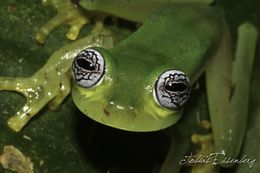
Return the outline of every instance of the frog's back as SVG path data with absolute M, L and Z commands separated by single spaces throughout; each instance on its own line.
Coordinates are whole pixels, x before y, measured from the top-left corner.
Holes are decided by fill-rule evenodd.
M 165 7 L 162 7 L 153 12 L 145 21 L 139 29 L 128 38 L 120 43 L 115 48 L 110 51 L 118 56 L 114 58 L 118 61 L 137 61 L 146 63 L 146 67 L 147 73 L 155 68 L 159 66 L 166 66 L 171 69 L 175 68 L 183 71 L 192 78 L 196 76 L 197 71 L 208 58 L 207 56 L 211 55 L 219 41 L 223 32 L 223 19 L 221 11 L 212 7 L 204 5 L 190 4 L 191 5 L 183 4 L 176 4 Z

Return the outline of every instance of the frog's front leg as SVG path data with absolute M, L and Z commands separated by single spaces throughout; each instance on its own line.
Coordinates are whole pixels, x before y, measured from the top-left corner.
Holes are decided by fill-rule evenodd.
M 48 102 L 56 97 L 60 97 L 60 96 L 66 97 L 68 93 L 62 95 L 61 92 L 69 90 L 70 85 L 69 85 L 61 80 L 61 77 L 59 77 L 52 72 L 46 72 L 44 75 L 42 70 L 33 76 L 29 78 L 8 78 L 0 77 L 0 90 L 11 90 L 16 91 L 22 94 L 26 97 L 26 102 L 24 106 L 17 112 L 15 116 L 11 117 L 8 121 L 8 124 L 13 130 L 18 131 L 28 122 L 30 118 L 42 109 Z M 67 76 L 68 80 L 70 79 L 70 76 Z
M 0 90 L 9 90 L 18 92 L 23 94 L 26 98 L 26 104 L 17 112 L 15 116 L 11 117 L 8 121 L 8 125 L 15 131 L 20 131 L 31 118 L 38 112 L 48 103 L 50 103 L 50 107 L 54 109 L 59 106 L 59 105 L 70 92 L 71 66 L 72 62 L 74 58 L 79 52 L 88 47 L 93 46 L 101 46 L 107 48 L 113 47 L 113 40 L 110 32 L 106 30 L 102 30 L 99 34 L 93 34 L 88 36 L 62 48 L 55 52 L 53 54 L 45 65 L 31 77 L 27 78 L 20 78 L 0 77 Z
M 84 25 L 88 24 L 90 21 L 90 17 L 91 19 L 94 15 L 96 19 L 97 17 L 96 23 L 97 21 L 96 26 L 93 30 L 94 31 L 99 31 L 102 29 L 103 25 L 103 21 L 105 17 L 104 14 L 98 13 L 100 14 L 95 14 L 94 12 L 90 12 L 80 7 L 76 4 L 73 4 L 71 0 L 42 0 L 43 5 L 50 5 L 54 6 L 57 10 L 58 14 L 47 23 L 43 26 L 40 29 L 36 35 L 36 39 L 39 43 L 43 44 L 45 41 L 50 32 L 59 26 L 64 23 L 67 23 L 70 27 L 69 31 L 66 35 L 68 39 L 72 40 L 76 40 L 80 31 Z

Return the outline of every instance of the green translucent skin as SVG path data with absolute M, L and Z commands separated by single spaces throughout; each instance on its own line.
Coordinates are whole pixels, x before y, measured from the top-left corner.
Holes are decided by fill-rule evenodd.
M 163 8 L 173 4 L 180 3 L 197 3 L 210 4 L 214 1 L 212 0 L 108 0 L 79 0 L 78 3 L 79 3 L 81 7 L 83 7 L 88 10 L 93 11 L 100 11 L 122 18 L 132 21 L 136 22 L 140 22 L 143 23 L 143 22 L 151 13 L 159 8 Z
M 40 111 L 48 102 L 51 109 L 56 109 L 62 102 L 70 92 L 71 66 L 73 60 L 76 55 L 82 50 L 91 46 L 100 46 L 110 48 L 113 46 L 113 39 L 109 31 L 103 30 L 104 31 L 94 34 L 90 35 L 73 43 L 62 48 L 54 52 L 46 64 L 38 71 L 32 76 L 27 78 L 9 77 L 0 77 L 0 90 L 9 90 L 19 92 L 25 96 L 27 100 L 25 105 L 13 116 L 8 120 L 9 127 L 16 131 L 20 131 L 32 117 Z
M 73 99 L 77 107 L 85 114 L 95 120 L 106 125 L 130 131 L 153 131 L 163 129 L 177 122 L 181 117 L 183 110 L 172 110 L 164 108 L 157 103 L 154 96 L 154 84 L 159 75 L 167 70 L 174 69 L 183 71 L 191 80 L 193 85 L 202 72 L 206 71 L 207 91 L 215 148 L 216 152 L 224 152 L 233 159 L 238 155 L 244 136 L 247 116 L 250 78 L 253 63 L 257 33 L 256 29 L 250 24 L 246 23 L 240 26 L 235 57 L 235 63 L 232 63 L 233 57 L 230 47 L 229 31 L 221 12 L 217 9 L 209 6 L 210 0 L 202 0 L 197 3 L 190 3 L 196 0 L 187 0 L 177 4 L 178 0 L 133 0 L 129 1 L 107 0 L 80 0 L 78 7 L 69 0 L 43 0 L 44 5 L 52 5 L 58 10 L 58 15 L 41 28 L 35 37 L 39 43 L 44 43 L 49 33 L 58 26 L 67 22 L 71 27 L 66 37 L 75 40 L 81 28 L 91 20 L 96 21 L 96 26 L 90 35 L 54 52 L 47 63 L 30 78 L 14 78 L 0 77 L 0 90 L 12 90 L 23 93 L 27 99 L 27 103 L 8 121 L 9 126 L 16 131 L 21 130 L 29 120 L 49 102 L 52 109 L 56 108 L 70 92 L 71 66 L 74 57 L 85 48 L 90 47 L 100 52 L 106 61 L 106 70 L 103 79 L 97 86 L 90 88 L 83 88 L 75 84 L 72 91 Z M 137 22 L 142 24 L 138 30 L 121 42 L 113 47 L 113 39 L 110 33 L 103 28 L 103 19 L 110 14 Z
M 159 75 L 164 72 L 171 69 L 177 69 L 183 71 L 191 80 L 194 83 L 211 55 L 219 41 L 223 31 L 223 21 L 214 8 L 209 8 L 205 5 L 197 5 L 193 4 L 192 6 L 182 5 L 173 5 L 167 8 L 159 9 L 152 13 L 139 29 L 129 37 L 118 44 L 113 48 L 108 51 L 101 48 L 97 48 L 103 55 L 107 65 L 104 79 L 98 86 L 91 88 L 84 88 L 77 86 L 74 88 L 72 93 L 74 101 L 81 111 L 93 119 L 104 124 L 125 130 L 136 131 L 153 131 L 165 128 L 173 124 L 180 118 L 182 111 L 180 110 L 176 111 L 167 109 L 161 106 L 155 101 L 154 94 L 154 88 L 155 82 Z M 194 16 L 191 20 L 190 15 Z M 165 38 L 160 40 L 157 38 Z

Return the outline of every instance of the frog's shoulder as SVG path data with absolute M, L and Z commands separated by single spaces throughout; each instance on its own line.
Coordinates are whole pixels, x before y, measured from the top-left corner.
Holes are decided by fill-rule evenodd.
M 142 47 L 150 48 L 153 43 L 161 42 L 159 46 L 153 46 L 153 47 L 157 53 L 162 45 L 165 51 L 165 46 L 170 45 L 174 42 L 179 45 L 179 44 L 186 45 L 189 47 L 190 43 L 197 41 L 203 42 L 205 47 L 209 47 L 213 45 L 218 42 L 221 37 L 223 33 L 224 19 L 223 14 L 220 9 L 213 7 L 205 5 L 199 4 L 174 4 L 162 7 L 157 9 L 149 15 L 140 28 L 133 34 L 129 38 L 125 39 L 119 47 L 122 45 L 126 45 L 126 47 L 133 46 L 140 46 L 135 43 L 142 41 Z
M 165 6 L 160 7 L 156 10 L 151 13 L 145 21 L 145 22 L 154 23 L 158 21 L 161 25 L 163 22 L 159 20 L 168 20 L 169 23 L 165 22 L 165 24 L 169 24 L 168 25 L 172 23 L 174 26 L 175 22 L 176 22 L 189 25 L 203 22 L 207 22 L 207 24 L 211 24 L 215 25 L 219 27 L 222 27 L 224 21 L 225 21 L 223 12 L 220 8 L 211 6 L 204 4 L 189 4 L 180 3 L 176 4 L 172 4 Z

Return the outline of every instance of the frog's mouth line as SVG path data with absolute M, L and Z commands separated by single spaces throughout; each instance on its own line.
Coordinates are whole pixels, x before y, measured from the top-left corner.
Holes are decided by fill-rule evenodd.
M 164 116 L 158 116 L 155 111 L 148 106 L 140 110 L 136 111 L 133 109 L 117 109 L 116 107 L 108 108 L 101 103 L 104 102 L 104 98 L 100 98 L 103 100 L 93 100 L 86 98 L 86 94 L 80 93 L 77 87 L 73 87 L 72 92 L 72 97 L 74 102 L 81 112 L 90 118 L 102 124 L 123 130 L 137 132 L 148 132 L 161 130 L 166 128 L 172 125 L 178 121 L 182 115 L 181 111 L 171 112 Z

